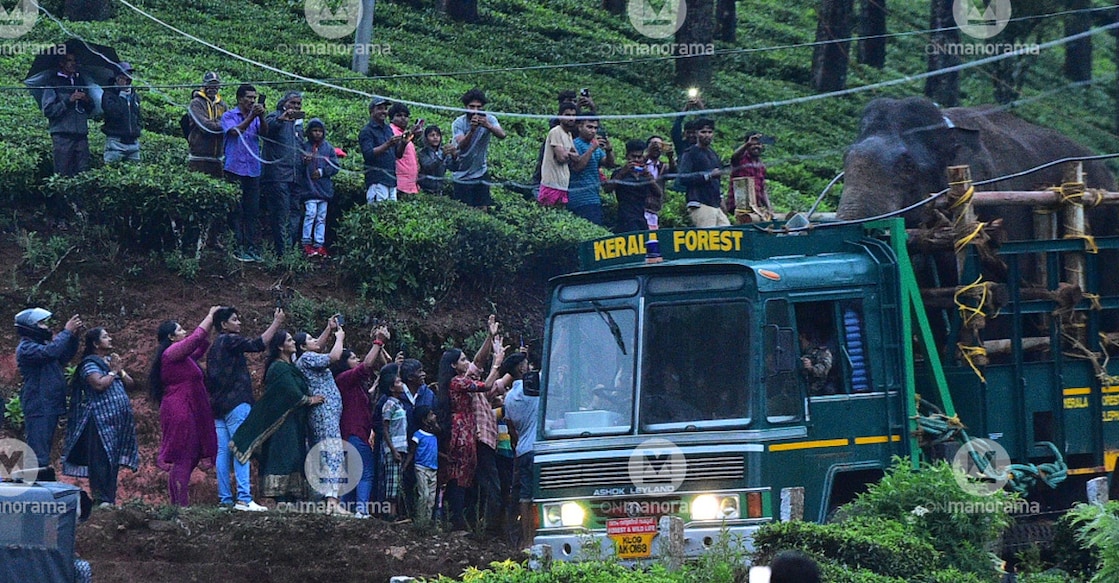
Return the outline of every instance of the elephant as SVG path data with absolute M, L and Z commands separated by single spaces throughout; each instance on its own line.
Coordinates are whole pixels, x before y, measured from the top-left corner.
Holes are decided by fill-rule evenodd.
M 1093 155 L 1090 151 L 1060 133 L 1027 122 L 994 106 L 939 109 L 933 102 L 920 96 L 901 99 L 881 98 L 871 101 L 864 110 L 857 139 L 844 156 L 844 186 L 836 214 L 842 220 L 866 218 L 900 210 L 948 187 L 947 167 L 955 165 L 969 165 L 974 181 L 1010 175 L 1057 159 Z M 1003 236 L 1009 240 L 1034 240 L 1032 210 L 1025 206 L 1004 205 L 975 208 L 979 221 L 1002 220 Z M 950 250 L 931 253 L 920 261 L 917 275 L 920 285 L 949 286 L 958 284 L 955 258 Z M 1038 190 L 1062 183 L 1062 168 L 1055 166 L 1037 172 L 980 186 L 976 190 Z M 1113 205 L 1091 208 L 1087 214 L 1092 234 L 1099 236 L 1116 235 L 1119 213 Z M 1101 161 L 1085 162 L 1087 187 L 1115 191 L 1115 178 Z M 1006 266 L 996 261 L 984 264 L 984 273 L 989 281 L 1006 282 Z M 1037 277 L 1036 261 L 1023 257 L 1018 265 L 1023 285 L 1032 285 L 1028 280 Z M 928 204 L 905 214 L 907 227 L 914 227 L 932 215 Z M 1100 255 L 1101 264 L 1119 267 L 1119 253 L 1110 250 Z M 1104 277 L 1103 294 L 1119 294 L 1119 283 Z M 997 323 L 995 329 L 988 329 L 989 337 L 1005 337 L 1009 330 L 1005 323 Z M 1119 329 L 1115 314 L 1109 314 L 1105 330 Z
M 1061 158 L 1092 155 L 1090 151 L 1058 132 L 1029 123 L 994 106 L 940 109 L 930 100 L 919 96 L 901 99 L 881 98 L 870 101 L 863 113 L 856 142 L 848 148 L 844 158 L 844 186 L 837 210 L 839 219 L 855 219 L 875 216 L 904 208 L 946 188 L 948 184 L 946 168 L 953 165 L 969 165 L 975 181 L 1008 175 Z M 1033 190 L 1061 184 L 1061 168 L 1055 166 L 1042 171 L 981 186 L 976 190 Z M 1017 206 L 1017 211 L 1011 208 L 977 209 L 980 220 L 1002 216 L 1009 239 L 1030 239 L 1029 209 Z M 1115 191 L 1115 178 L 1101 161 L 1085 162 L 1088 187 Z M 922 210 L 906 214 L 907 225 L 914 226 L 922 216 Z M 1097 235 L 1113 234 L 1095 231 Z

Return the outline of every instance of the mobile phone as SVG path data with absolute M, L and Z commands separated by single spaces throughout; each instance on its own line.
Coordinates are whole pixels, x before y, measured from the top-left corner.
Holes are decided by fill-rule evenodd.
M 339 313 L 338 313 L 334 315 L 334 317 L 339 327 L 344 327 L 346 322 L 345 323 L 345 318 L 343 314 Z
M 260 94 L 259 93 L 257 102 L 262 106 L 265 106 L 266 102 L 266 97 L 264 94 Z
M 579 94 L 583 97 L 590 97 L 590 92 L 589 88 L 583 87 L 585 88 L 581 88 Z
M 290 116 L 291 117 L 295 119 L 301 119 L 305 118 L 306 114 L 307 113 L 301 110 L 297 110 L 299 111 L 291 111 Z

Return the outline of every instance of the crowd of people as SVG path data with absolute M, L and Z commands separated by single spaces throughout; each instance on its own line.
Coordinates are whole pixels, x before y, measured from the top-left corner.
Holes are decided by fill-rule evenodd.
M 243 334 L 238 309 L 214 305 L 194 328 L 185 328 L 176 320 L 163 321 L 155 331 L 158 345 L 146 376 L 148 395 L 159 407 L 161 439 L 155 465 L 168 472 L 168 500 L 172 505 L 189 506 L 189 478 L 196 467 L 214 467 L 220 505 L 236 510 L 258 512 L 270 510 L 254 498 L 250 467 L 256 458 L 262 497 L 273 499 L 277 508 L 309 503 L 308 508 L 336 515 L 429 523 L 440 519 L 456 529 L 475 528 L 530 540 L 533 527 L 531 469 L 539 391 L 537 382 L 524 382 L 530 371 L 527 350 L 507 351 L 494 315 L 485 323 L 486 340 L 472 359 L 458 349 L 447 350 L 440 360 L 437 384 L 429 384 L 422 363 L 401 353 L 390 359 L 384 348 L 392 336 L 387 326 L 375 324 L 364 358 L 346 347 L 346 332 L 340 315 L 332 316 L 318 335 L 284 329 L 285 313 L 278 307 L 268 328 L 256 337 Z M 139 461 L 134 416 L 128 392 L 137 382 L 114 353 L 112 334 L 100 326 L 84 332 L 81 317 L 73 316 L 56 336 L 47 325 L 52 313 L 34 307 L 17 313 L 14 323 L 21 340 L 15 355 L 24 382 L 20 394 L 25 416 L 26 440 L 42 467 L 41 480 L 53 475 L 51 449 L 59 419 L 67 417 L 60 462 L 63 474 L 87 478 L 96 505 L 116 505 L 119 468 L 138 469 Z M 256 398 L 247 355 L 266 352 L 262 397 Z M 85 349 L 71 382 L 62 373 L 82 343 Z
M 617 201 L 616 233 L 656 229 L 666 189 L 684 192 L 690 221 L 697 227 L 729 226 L 728 212 L 739 223 L 773 218 L 761 156 L 772 139 L 758 132 L 747 132 L 726 167 L 711 147 L 716 125 L 712 119 L 675 117 L 669 142 L 659 135 L 624 140 L 625 157 L 617 156 L 588 88 L 559 92 L 557 114 L 543 140 L 529 192 L 541 205 L 563 208 L 595 224 L 605 225 L 601 193 L 613 194 Z M 188 168 L 238 185 L 241 195 L 228 223 L 236 241 L 235 258 L 246 262 L 260 260 L 260 222 L 266 209 L 272 248 L 278 257 L 294 247 L 311 257 L 328 257 L 325 228 L 328 206 L 335 196 L 332 177 L 342 170 L 338 158 L 347 154 L 330 143 L 326 123 L 320 118 L 307 118 L 301 92 L 286 91 L 269 112 L 263 97 L 252 84 L 238 85 L 233 105 L 221 98 L 222 79 L 217 72 L 206 72 L 180 123 L 189 145 Z M 452 121 L 447 142 L 441 129 L 421 118 L 413 122 L 408 106 L 377 96 L 370 101 L 368 121 L 358 134 L 367 202 L 373 204 L 421 192 L 446 195 L 484 211 L 493 204 L 488 157 L 490 142 L 507 137 L 497 117 L 485 111 L 488 100 L 483 90 L 473 88 L 460 97 L 464 113 Z M 44 89 L 41 105 L 52 135 L 55 173 L 72 176 L 89 168 L 88 123 L 94 108 L 73 54 L 61 54 L 55 86 Z M 106 163 L 139 160 L 141 130 L 140 99 L 132 87 L 134 69 L 128 62 L 116 65 L 115 82 L 101 96 Z M 685 111 L 705 107 L 697 95 L 686 102 Z M 729 168 L 730 186 L 724 194 L 722 176 Z

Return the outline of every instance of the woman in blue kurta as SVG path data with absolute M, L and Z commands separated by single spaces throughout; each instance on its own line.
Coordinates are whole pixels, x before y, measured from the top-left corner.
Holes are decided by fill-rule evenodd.
M 125 388 L 134 386 L 134 380 L 122 366 L 119 357 L 113 353 L 112 338 L 104 328 L 98 327 L 85 332 L 83 357 L 72 381 L 69 417 L 62 458 L 65 475 L 89 478 L 91 493 L 95 503 L 115 504 L 119 466 L 125 466 L 134 471 L 138 468 L 138 453 L 133 410 Z
M 339 480 L 346 478 L 344 452 L 340 426 L 342 411 L 342 398 L 330 368 L 331 364 L 340 360 L 342 354 L 345 334 L 333 316 L 319 337 L 315 338 L 304 332 L 293 334 L 297 350 L 295 365 L 306 378 L 311 394 L 323 398 L 323 403 L 311 411 L 312 442 L 319 446 L 326 471 L 312 487 L 327 499 L 327 512 L 338 514 L 350 514 L 339 503 Z M 329 354 L 320 353 L 330 334 L 334 333 L 334 343 Z

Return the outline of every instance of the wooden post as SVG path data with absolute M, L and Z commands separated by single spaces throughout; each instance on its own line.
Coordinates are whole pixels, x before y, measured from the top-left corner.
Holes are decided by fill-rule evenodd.
M 964 273 L 968 247 L 983 239 L 983 233 L 973 236 L 977 223 L 973 206 L 968 194 L 972 187 L 971 173 L 969 166 L 952 166 L 948 169 L 949 187 L 948 200 L 952 225 L 952 232 L 956 253 L 956 268 L 958 285 L 963 286 L 974 284 L 985 285 L 982 281 L 973 282 Z M 975 310 L 987 311 L 986 305 L 974 294 L 956 293 L 956 299 L 963 305 L 960 309 L 961 325 L 958 336 L 959 357 L 969 362 L 974 368 L 981 369 L 988 365 L 979 331 L 986 326 L 985 316 Z
M 1065 238 L 1077 237 L 1089 234 L 1085 215 L 1083 199 L 1079 198 L 1065 198 L 1062 207 L 1062 219 Z M 1062 281 L 1079 286 L 1083 291 L 1086 286 L 1084 255 L 1080 252 L 1066 254 L 1064 267 L 1065 275 Z M 1065 167 L 1063 175 L 1063 181 L 1066 185 L 1071 183 L 1079 186 L 1083 191 L 1085 180 L 1082 162 L 1076 162 Z
M 659 544 L 659 550 L 657 554 L 661 557 L 669 571 L 676 571 L 683 565 L 685 548 L 684 529 L 683 519 L 676 516 L 662 516 L 659 520 L 656 540 Z
M 1076 238 L 1085 236 L 1090 234 L 1086 219 L 1083 198 L 1075 195 L 1077 191 L 1083 192 L 1085 179 L 1082 161 L 1064 166 L 1062 190 L 1063 198 L 1061 209 L 1064 238 Z M 1078 287 L 1082 291 L 1086 291 L 1085 254 L 1080 251 L 1065 253 L 1063 266 L 1064 272 L 1062 282 Z M 1071 312 L 1063 319 L 1068 328 L 1065 333 L 1069 333 L 1081 342 L 1085 342 L 1086 330 L 1075 312 Z
M 1034 210 L 1034 225 L 1033 234 L 1035 240 L 1053 240 L 1057 238 L 1058 233 L 1057 216 L 1052 208 L 1038 206 Z M 1047 253 L 1039 253 L 1034 272 L 1035 284 L 1040 287 L 1048 287 Z

